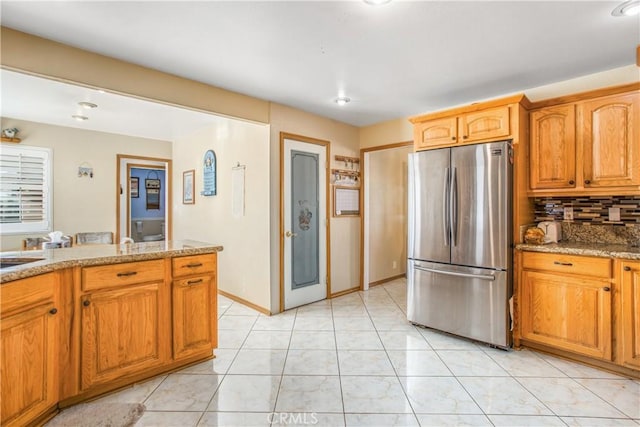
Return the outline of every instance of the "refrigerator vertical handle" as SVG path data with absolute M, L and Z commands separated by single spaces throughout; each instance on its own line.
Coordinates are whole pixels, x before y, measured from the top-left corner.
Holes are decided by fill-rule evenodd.
M 458 204 L 457 197 L 458 199 L 457 180 L 457 168 L 453 167 L 451 173 L 450 196 L 450 203 L 449 213 L 451 232 L 451 245 L 456 247 L 457 243 L 458 215 Z
M 408 154 L 408 179 L 407 210 L 408 214 L 407 223 L 408 228 L 407 249 L 408 258 L 414 257 L 414 235 L 415 231 L 414 218 L 414 210 L 416 205 L 415 198 L 416 197 L 414 188 L 415 172 L 414 168 L 416 160 L 414 154 Z
M 447 167 L 445 170 L 444 183 L 444 190 L 443 217 L 443 230 L 445 239 L 445 245 L 448 246 L 451 244 L 450 239 L 451 234 L 450 227 L 450 199 L 450 184 L 451 186 L 450 177 L 450 168 Z

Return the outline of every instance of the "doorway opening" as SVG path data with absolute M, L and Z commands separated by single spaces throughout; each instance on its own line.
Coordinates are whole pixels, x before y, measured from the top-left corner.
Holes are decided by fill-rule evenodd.
M 406 276 L 407 218 L 406 206 L 407 196 L 407 168 L 408 154 L 413 152 L 412 141 L 361 149 L 363 195 L 361 225 L 361 289 L 366 290 L 373 286 Z
M 130 238 L 137 242 L 162 241 L 171 239 L 171 197 L 172 187 L 171 160 L 155 158 L 133 156 L 118 154 L 117 159 L 117 173 L 118 179 L 116 241 L 120 242 L 125 238 Z

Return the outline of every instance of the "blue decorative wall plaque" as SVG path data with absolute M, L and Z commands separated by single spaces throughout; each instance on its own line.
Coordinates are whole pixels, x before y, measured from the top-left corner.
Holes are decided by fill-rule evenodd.
M 203 165 L 203 187 L 204 189 L 201 193 L 201 195 L 206 196 L 212 196 L 216 195 L 216 156 L 213 150 L 209 150 L 204 154 Z

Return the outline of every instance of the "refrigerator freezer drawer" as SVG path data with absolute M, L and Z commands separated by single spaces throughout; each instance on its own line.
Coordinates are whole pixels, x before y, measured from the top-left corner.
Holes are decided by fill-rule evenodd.
M 507 271 L 500 271 L 423 262 L 409 260 L 408 271 L 408 295 L 407 318 L 413 323 L 506 348 L 511 344 L 509 327 L 510 323 L 508 300 L 511 295 Z

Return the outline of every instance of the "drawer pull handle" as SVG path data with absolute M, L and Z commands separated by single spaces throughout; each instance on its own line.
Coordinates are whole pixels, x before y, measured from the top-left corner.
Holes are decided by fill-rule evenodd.
M 204 264 L 200 263 L 193 263 L 185 265 L 185 267 L 190 268 L 195 268 L 200 267 Z
M 603 290 L 606 292 L 608 292 L 612 289 L 609 287 L 603 287 Z
M 58 311 L 57 308 L 52 308 L 49 312 L 51 315 L 55 315 Z
M 187 281 L 187 285 L 191 285 L 201 283 L 203 282 L 203 279 L 199 279 L 195 280 L 191 280 Z
M 571 263 L 558 261 L 554 261 L 555 266 L 556 265 L 567 266 L 573 266 L 573 264 Z
M 84 300 L 83 302 L 83 306 L 87 307 L 91 304 L 90 300 Z
M 126 277 L 133 276 L 137 274 L 137 272 L 133 271 L 135 272 L 128 272 L 118 273 L 117 276 L 120 277 Z
M 625 271 L 631 271 L 631 267 L 630 266 L 626 266 L 622 269 Z

